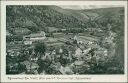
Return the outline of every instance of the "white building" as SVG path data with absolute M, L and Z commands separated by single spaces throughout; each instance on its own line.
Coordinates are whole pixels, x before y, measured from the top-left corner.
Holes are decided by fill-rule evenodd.
M 30 35 L 30 39 L 31 41 L 35 41 L 44 40 L 46 38 L 45 33 L 44 31 L 39 32 L 41 33 L 31 34 Z
M 45 33 L 46 32 L 42 31 L 39 33 L 31 34 L 27 36 L 24 36 L 23 40 L 24 38 L 24 44 L 27 45 L 32 44 L 32 42 L 37 41 L 41 41 L 45 39 L 46 38 Z
M 32 41 L 28 40 L 24 41 L 24 44 L 27 45 L 31 45 L 32 43 Z
M 79 57 L 77 58 L 81 57 L 82 53 L 82 50 L 79 48 L 78 47 L 75 51 L 75 57 Z

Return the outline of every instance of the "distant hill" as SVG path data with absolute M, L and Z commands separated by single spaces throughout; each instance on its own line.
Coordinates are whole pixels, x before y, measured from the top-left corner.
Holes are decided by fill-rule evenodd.
M 107 17 L 104 16 L 107 16 L 113 15 L 113 16 L 112 20 L 113 18 L 115 21 L 115 17 L 121 15 L 119 14 L 124 13 L 120 11 L 123 11 L 123 8 L 117 8 L 119 7 L 113 8 L 105 8 L 95 9 L 77 10 L 67 9 L 63 9 L 57 6 L 51 5 L 52 6 L 47 6 L 48 5 L 44 6 L 8 6 L 6 7 L 7 13 L 6 12 L 7 18 L 7 29 L 20 27 L 27 28 L 32 31 L 44 30 L 46 26 L 47 27 L 65 28 L 82 28 L 95 27 L 95 24 L 98 24 L 98 22 L 105 22 Z M 110 14 L 111 13 L 113 14 Z M 109 14 L 111 15 L 108 15 Z M 96 23 L 93 23 L 94 22 Z

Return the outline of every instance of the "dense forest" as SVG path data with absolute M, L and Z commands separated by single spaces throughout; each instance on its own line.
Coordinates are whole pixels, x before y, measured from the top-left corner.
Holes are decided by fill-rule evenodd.
M 122 21 L 124 19 L 120 20 L 120 18 L 123 18 L 119 16 L 124 13 L 123 8 L 111 8 L 101 9 L 83 10 L 79 10 L 63 9 L 59 7 L 55 6 L 8 6 L 6 7 L 7 9 L 7 29 L 13 28 L 22 27 L 28 28 L 33 31 L 42 29 L 47 26 L 49 27 L 64 28 L 93 28 L 97 27 L 101 28 L 105 27 L 106 28 L 107 23 L 110 23 L 115 27 L 112 29 L 117 30 L 118 27 L 118 29 L 122 30 L 123 29 L 119 27 L 122 23 L 118 21 Z M 115 23 L 119 25 L 114 25 Z M 116 29 L 114 29 L 115 28 L 116 26 Z

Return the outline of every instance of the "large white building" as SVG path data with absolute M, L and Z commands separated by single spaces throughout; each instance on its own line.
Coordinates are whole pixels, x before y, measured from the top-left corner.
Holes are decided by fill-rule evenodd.
M 32 42 L 39 41 L 41 41 L 45 39 L 46 38 L 45 33 L 46 32 L 42 31 L 39 33 L 32 34 L 25 36 L 24 36 L 23 40 L 24 38 L 24 43 L 25 45 L 32 44 Z
M 39 32 L 41 33 L 32 34 L 28 35 L 30 36 L 30 40 L 32 41 L 36 41 L 43 40 L 46 38 L 45 33 L 44 31 Z

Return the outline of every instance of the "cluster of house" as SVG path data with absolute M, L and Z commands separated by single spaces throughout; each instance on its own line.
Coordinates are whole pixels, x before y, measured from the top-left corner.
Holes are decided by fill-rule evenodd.
M 8 55 L 12 57 L 15 57 L 20 55 L 19 49 L 9 49 L 11 50 L 7 50 L 6 55 Z
M 88 41 L 79 37 L 76 35 L 75 35 L 71 38 L 74 40 L 76 40 L 79 45 L 80 46 L 74 47 L 72 47 L 74 48 L 69 50 L 73 50 L 74 53 L 70 53 L 72 52 L 68 50 L 69 54 L 70 55 L 74 55 L 72 56 L 75 57 L 79 60 L 77 62 L 77 60 L 72 64 L 70 65 L 78 65 L 76 66 L 82 65 L 84 61 L 81 61 L 82 57 L 84 57 L 88 59 L 85 61 L 87 61 L 91 60 L 92 54 L 94 58 L 95 57 L 98 58 L 97 61 L 99 58 L 100 57 L 99 54 L 107 56 L 108 54 L 107 50 L 105 49 L 98 48 L 98 50 L 93 50 L 92 47 L 85 47 L 86 44 L 84 43 L 88 43 L 88 45 L 92 45 L 93 43 L 93 41 Z M 38 33 L 37 33 L 24 36 L 23 39 L 25 45 L 30 45 L 34 42 L 37 41 L 41 41 L 45 39 L 46 39 L 45 33 L 46 32 L 42 31 Z M 34 70 L 38 70 L 36 69 L 40 67 L 39 66 L 37 63 L 34 62 L 37 61 L 38 59 L 38 57 L 33 56 L 29 59 L 32 61 L 35 61 L 31 63 L 32 62 L 26 61 L 21 64 L 27 65 L 26 66 L 28 70 L 27 70 L 28 72 L 32 70 L 32 69 Z M 59 54 L 57 56 L 57 50 L 58 52 L 58 53 L 63 54 L 64 50 L 64 49 L 60 47 L 60 48 L 57 49 L 59 50 L 55 49 L 50 53 L 48 51 L 48 53 L 46 52 L 44 57 L 41 58 L 44 59 L 51 58 L 55 59 L 55 57 L 51 57 L 51 55 L 55 55 L 57 58 Z M 63 74 L 67 74 L 64 72 L 68 72 L 72 70 L 70 68 L 66 66 L 67 67 L 63 67 L 62 64 L 59 69 L 59 71 Z M 17 51 L 12 51 L 8 52 L 12 54 L 8 54 L 11 55 L 13 57 L 14 55 L 18 56 L 21 54 Z M 33 50 L 32 55 L 34 55 L 35 54 Z M 71 56 L 69 56 L 69 59 L 72 59 Z M 39 72 L 35 71 L 36 74 L 39 74 L 37 73 Z M 88 42 L 84 42 L 84 40 L 86 41 Z M 89 56 L 86 56 L 87 55 Z

